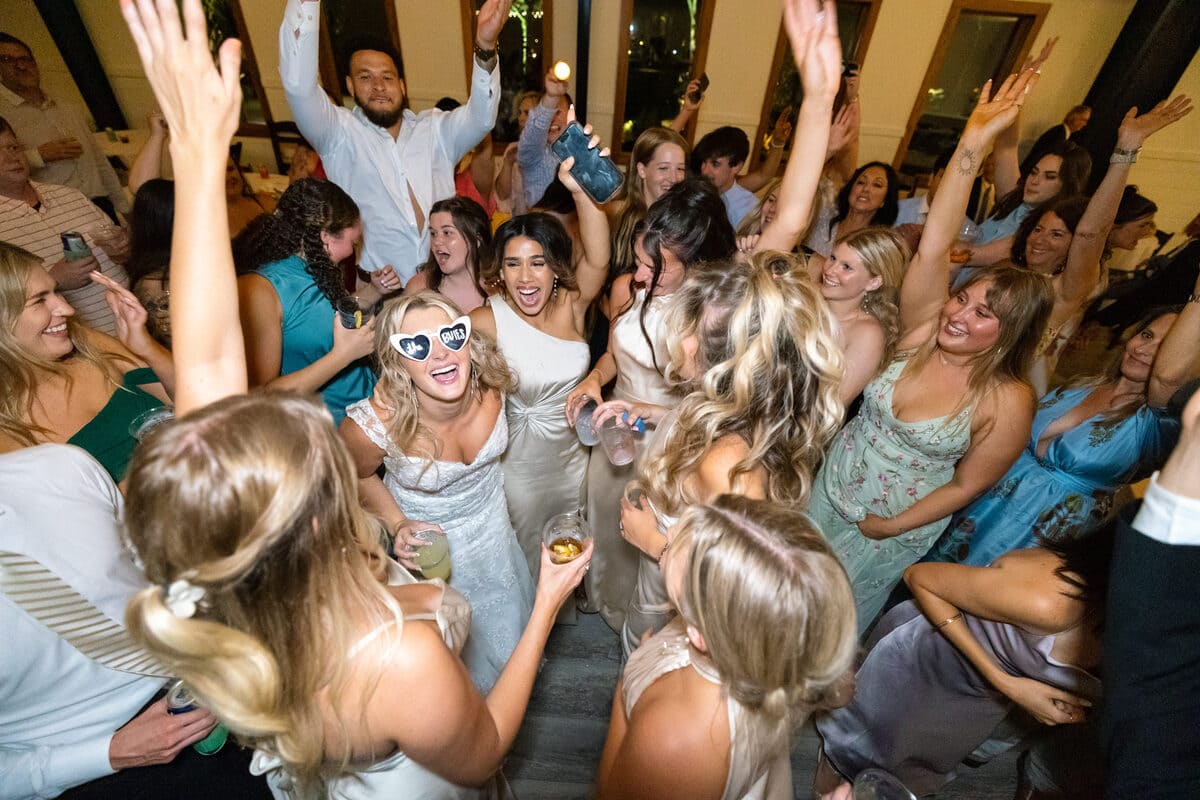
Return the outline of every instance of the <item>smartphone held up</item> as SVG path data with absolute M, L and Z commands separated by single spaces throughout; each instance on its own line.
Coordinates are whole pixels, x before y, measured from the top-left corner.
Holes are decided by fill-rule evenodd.
M 584 191 L 595 203 L 602 204 L 611 199 L 618 191 L 623 181 L 623 175 L 610 158 L 601 155 L 599 150 L 589 147 L 590 138 L 578 122 L 572 121 L 564 129 L 557 139 L 551 144 L 552 153 L 561 162 L 572 156 L 575 161 L 570 171 L 572 176 Z

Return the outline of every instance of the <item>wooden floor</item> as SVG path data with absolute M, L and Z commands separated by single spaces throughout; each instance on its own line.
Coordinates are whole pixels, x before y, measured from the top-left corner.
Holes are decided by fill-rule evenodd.
M 607 731 L 613 691 L 621 666 L 619 640 L 598 615 L 580 615 L 576 625 L 557 625 L 547 646 L 546 661 L 536 684 L 526 718 L 504 770 L 519 800 L 584 800 L 591 797 L 595 773 Z M 965 800 L 1011 800 L 1015 784 L 1015 753 L 1008 754 L 977 770 L 969 770 L 937 796 Z M 793 742 L 792 756 L 795 797 L 812 798 L 811 782 L 816 760 L 817 740 L 811 726 L 806 726 Z

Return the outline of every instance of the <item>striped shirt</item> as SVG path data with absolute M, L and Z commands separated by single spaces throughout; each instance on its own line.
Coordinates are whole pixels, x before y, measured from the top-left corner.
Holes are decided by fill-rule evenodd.
M 42 203 L 36 210 L 23 201 L 0 196 L 0 240 L 24 248 L 43 260 L 43 265 L 48 269 L 64 257 L 60 233 L 72 231 L 82 233 L 97 259 L 102 273 L 123 285 L 128 285 L 128 277 L 123 267 L 111 261 L 106 253 L 94 244 L 90 232 L 102 225 L 111 225 L 111 220 L 78 190 L 69 187 L 31 182 Z M 79 289 L 62 290 L 63 297 L 76 309 L 78 319 L 91 327 L 116 336 L 116 320 L 105 299 L 106 290 L 102 285 L 90 282 Z

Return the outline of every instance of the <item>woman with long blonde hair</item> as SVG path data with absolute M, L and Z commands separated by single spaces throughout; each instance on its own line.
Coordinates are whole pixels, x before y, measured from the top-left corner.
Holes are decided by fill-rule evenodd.
M 150 337 L 145 325 L 146 312 L 130 292 L 96 272 L 93 277 L 108 288 L 109 305 L 113 308 L 121 341 L 84 325 L 74 318 L 75 312 L 36 256 L 11 244 L 0 242 L 0 387 L 0 453 L 48 442 L 75 444 L 93 455 L 116 481 L 121 482 L 136 442 L 129 425 L 141 414 L 170 402 L 167 392 L 173 377 L 169 353 Z
M 673 615 L 659 568 L 668 526 L 689 506 L 701 504 L 720 494 L 735 493 L 800 508 L 807 504 L 815 468 L 842 419 L 843 407 L 836 392 L 842 364 L 832 319 L 814 287 L 798 269 L 797 258 L 779 253 L 760 253 L 745 262 L 714 263 L 697 268 L 671 300 L 666 327 L 679 335 L 669 342 L 667 373 L 689 393 L 675 409 L 664 413 L 645 408 L 634 411 L 658 425 L 637 475 L 649 504 L 622 503 L 622 533 L 640 552 L 637 583 L 626 614 L 623 634 L 626 651 L 631 653 L 646 631 L 661 629 Z M 621 408 L 621 401 L 610 401 L 604 410 Z
M 841 400 L 848 405 L 861 394 L 867 383 L 892 361 L 900 332 L 899 292 L 904 273 L 911 256 L 904 240 L 892 228 L 870 227 L 839 236 L 828 259 L 809 259 L 810 272 L 819 264 L 820 269 L 813 277 L 821 285 L 821 293 L 837 321 L 837 335 L 845 355 L 845 369 L 840 390 Z
M 474 607 L 471 636 L 462 655 L 482 692 L 491 688 L 525 628 L 533 598 L 533 583 L 507 511 L 500 460 L 509 445 L 504 395 L 515 387 L 513 378 L 491 335 L 472 329 L 471 319 L 441 295 L 429 291 L 387 302 L 376 319 L 376 353 L 380 377 L 372 396 L 349 407 L 340 431 L 356 463 L 364 507 L 382 519 L 395 536 L 396 557 L 404 566 L 417 570 L 417 548 L 430 546 L 430 530 L 446 535 L 451 563 L 450 585 L 462 592 Z M 386 465 L 384 479 L 376 471 Z
M 461 646 L 468 609 L 463 598 L 440 582 L 417 584 L 379 548 L 378 528 L 357 503 L 355 465 L 318 402 L 283 391 L 245 395 L 247 376 L 231 251 L 212 243 L 229 240 L 221 188 L 224 152 L 241 114 L 238 43 L 225 41 L 214 69 L 199 0 L 185 0 L 182 24 L 173 4 L 124 3 L 122 9 L 171 132 L 178 191 L 172 270 L 172 318 L 178 379 L 178 420 L 148 437 L 131 467 L 126 533 L 152 584 L 132 600 L 126 622 L 133 638 L 190 687 L 200 702 L 256 749 L 255 771 L 267 773 L 277 797 L 332 796 L 349 799 L 432 796 L 461 800 L 497 797 L 499 787 L 491 779 L 516 734 L 557 608 L 583 575 L 589 552 L 567 566 L 545 562 L 531 621 L 488 699 L 476 691 L 454 649 Z M 501 3 L 488 0 L 479 16 L 498 26 Z
M 669 596 L 680 615 L 630 656 L 616 690 L 609 730 L 597 778 L 597 796 L 603 800 L 648 797 L 685 800 L 758 800 L 793 796 L 789 751 L 790 735 L 812 711 L 832 706 L 855 654 L 853 599 L 844 570 L 805 514 L 792 508 L 742 496 L 722 495 L 699 507 L 689 508 L 667 534 L 670 546 L 662 564 Z
M 953 513 L 993 485 L 1014 462 L 1029 434 L 1035 399 L 1026 375 L 1051 309 L 1050 286 L 1045 277 L 1022 269 L 982 269 L 952 295 L 948 293 L 950 256 L 977 166 L 998 133 L 1010 124 L 1037 74 L 1030 70 L 1008 78 L 993 96 L 986 86 L 969 120 L 931 208 L 919 248 L 910 263 L 901 288 L 899 355 L 864 389 L 862 409 L 833 440 L 816 481 L 809 513 L 845 564 L 855 592 L 860 628 L 869 627 L 904 569 L 927 552 Z
M 673 186 L 685 178 L 690 146 L 679 133 L 669 128 L 653 127 L 642 132 L 634 143 L 625 180 L 612 204 L 609 212 L 613 230 L 612 265 L 611 276 L 633 273 L 637 267 L 635 248 L 637 233 L 649 207 Z

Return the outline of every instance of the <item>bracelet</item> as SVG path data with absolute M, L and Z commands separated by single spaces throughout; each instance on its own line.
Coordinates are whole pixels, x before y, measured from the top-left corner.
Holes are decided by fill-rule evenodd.
M 1126 163 L 1131 164 L 1137 162 L 1141 147 L 1130 150 L 1123 149 L 1118 147 L 1114 147 L 1110 159 L 1110 163 L 1115 164 Z
M 497 57 L 497 49 L 494 47 L 490 49 L 484 49 L 476 42 L 473 49 L 474 55 L 481 63 L 485 63 L 489 62 Z
M 959 612 L 947 619 L 933 625 L 934 629 L 939 630 L 963 618 L 962 612 Z
M 780 142 L 774 142 L 774 140 L 770 146 L 770 149 L 779 149 L 781 150 L 785 148 L 785 144 Z
M 662 549 L 656 559 L 657 563 L 661 566 L 664 557 L 670 548 L 671 540 L 667 539 Z

